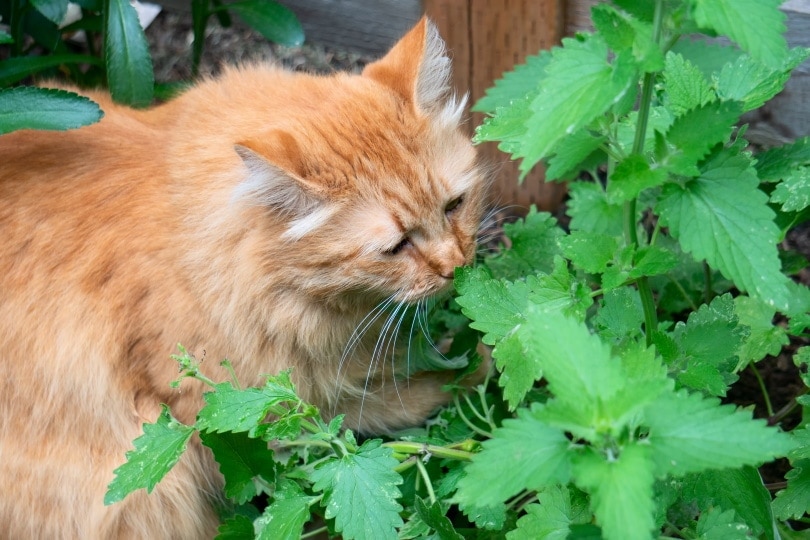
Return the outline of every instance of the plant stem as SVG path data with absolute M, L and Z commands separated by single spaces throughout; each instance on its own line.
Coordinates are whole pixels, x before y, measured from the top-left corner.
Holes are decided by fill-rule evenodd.
M 774 412 L 772 404 L 764 381 L 754 363 L 750 363 L 749 366 L 758 382 L 760 389 L 762 393 L 766 408 L 767 413 L 769 418 L 774 416 Z
M 302 534 L 300 537 L 303 540 L 305 539 L 318 537 L 320 535 L 328 532 L 328 526 L 324 526 L 319 528 Z
M 430 445 L 422 443 L 406 441 L 395 441 L 382 444 L 398 453 L 414 455 L 431 455 L 439 458 L 460 460 L 461 461 L 470 461 L 474 454 L 471 452 L 440 446 Z
M 436 504 L 436 495 L 431 482 L 430 477 L 424 464 L 421 459 L 416 459 L 416 465 L 418 472 L 419 470 L 420 475 L 424 481 L 426 489 L 427 489 L 431 504 Z
M 492 438 L 492 434 L 482 429 L 473 423 L 464 413 L 461 407 L 457 392 L 453 397 L 455 406 L 458 413 L 463 422 L 474 432 L 484 437 L 488 438 Z
M 205 35 L 205 31 L 208 19 L 211 14 L 209 10 L 209 0 L 192 0 L 191 5 L 192 9 L 193 31 L 192 56 L 192 64 L 191 68 L 193 77 L 197 77 L 204 45 Z
M 712 271 L 707 262 L 703 260 L 704 284 L 704 303 L 709 304 L 711 301 L 713 296 Z

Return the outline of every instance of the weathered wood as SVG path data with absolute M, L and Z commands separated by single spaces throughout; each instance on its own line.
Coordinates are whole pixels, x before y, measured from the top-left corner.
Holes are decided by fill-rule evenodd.
M 515 64 L 523 62 L 526 56 L 557 44 L 563 34 L 563 0 L 493 0 L 485 2 L 474 0 L 423 0 L 424 10 L 437 24 L 454 58 L 456 88 L 461 92 L 470 91 L 471 104 L 484 95 L 485 90 L 506 71 L 512 69 Z M 492 168 L 495 179 L 493 187 L 495 202 L 501 205 L 515 205 L 517 212 L 525 211 L 532 203 L 543 209 L 555 209 L 565 195 L 565 188 L 558 184 L 545 184 L 543 170 L 540 165 L 527 176 L 522 185 L 518 185 L 518 163 L 511 160 L 492 143 L 480 145 L 479 151 L 485 163 Z M 474 113 L 470 129 L 483 121 L 482 114 Z

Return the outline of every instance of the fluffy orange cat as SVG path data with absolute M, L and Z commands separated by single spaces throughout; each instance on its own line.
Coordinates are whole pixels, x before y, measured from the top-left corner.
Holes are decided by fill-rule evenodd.
M 24 131 L 0 136 L 0 535 L 4 538 L 204 538 L 214 535 L 218 523 L 213 509 L 222 482 L 206 448 L 196 444 L 150 496 L 142 490 L 107 508 L 102 497 L 132 442 L 166 402 L 179 419 L 192 424 L 204 389 L 188 380 L 176 391 L 168 385 L 179 373 L 170 357 L 179 343 L 212 359 L 230 358 L 241 383 L 260 386 L 265 376 L 291 366 L 300 395 L 328 412 L 346 412 L 348 425 L 379 433 L 419 422 L 447 397 L 440 389 L 452 374 L 422 373 L 400 381 L 373 352 L 376 337 L 369 331 L 345 362 L 340 360 L 352 334 L 367 314 L 387 298 L 410 304 L 449 290 L 455 267 L 472 262 L 485 189 L 472 146 L 459 127 L 463 104 L 449 95 L 450 64 L 434 25 L 424 19 L 382 59 L 367 66 L 361 75 L 317 76 L 291 73 L 271 67 L 231 69 L 157 108 L 140 111 L 117 105 L 102 93 L 88 93 L 106 111 L 101 123 L 65 133 Z M 223 381 L 227 376 L 214 361 L 204 363 L 206 374 Z

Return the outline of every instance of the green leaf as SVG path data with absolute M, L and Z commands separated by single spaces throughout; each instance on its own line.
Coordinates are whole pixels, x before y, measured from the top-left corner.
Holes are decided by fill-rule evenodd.
M 663 76 L 667 91 L 665 97 L 668 109 L 676 116 L 680 116 L 690 110 L 702 107 L 713 101 L 716 94 L 701 72 L 698 67 L 681 55 L 670 51 L 666 57 L 666 61 Z
M 684 502 L 696 501 L 699 508 L 717 507 L 725 509 L 732 509 L 753 531 L 755 537 L 762 535 L 769 540 L 775 540 L 775 522 L 771 509 L 771 496 L 764 486 L 756 468 L 747 466 L 742 468 L 706 471 L 702 473 L 686 476 L 682 490 L 682 498 Z
M 288 8 L 275 1 L 261 0 L 242 0 L 234 3 L 223 4 L 223 8 L 237 13 L 242 20 L 269 40 L 276 43 L 287 46 L 300 46 L 304 41 L 304 32 L 295 14 Z
M 696 165 L 716 144 L 727 141 L 734 125 L 743 111 L 740 104 L 736 102 L 717 102 L 709 103 L 691 110 L 676 118 L 666 134 L 667 141 L 675 146 L 679 152 L 667 157 L 665 166 L 674 173 L 690 176 L 696 176 L 700 173 Z
M 223 521 L 218 529 L 218 533 L 214 540 L 253 540 L 255 537 L 253 521 L 245 515 L 238 514 Z
M 275 492 L 273 502 L 267 507 L 262 515 L 254 523 L 257 540 L 297 540 L 301 538 L 304 525 L 311 517 L 310 506 L 315 498 L 307 495 L 295 484 L 291 482 L 282 483 L 280 489 Z
M 619 340 L 627 338 L 632 339 L 642 334 L 641 328 L 644 320 L 640 296 L 635 288 L 623 287 L 606 292 L 601 301 L 601 307 L 593 321 L 602 339 L 614 339 Z
M 654 469 L 649 448 L 638 444 L 631 444 L 622 448 L 618 456 L 606 458 L 588 449 L 578 456 L 574 463 L 573 473 L 576 484 L 591 495 L 591 507 L 602 530 L 606 540 L 649 540 L 654 526 L 654 508 L 653 493 Z
M 538 212 L 533 205 L 524 219 L 513 223 L 504 223 L 503 231 L 510 241 L 510 246 L 497 256 L 486 259 L 486 266 L 491 270 L 494 277 L 514 280 L 540 271 L 545 272 L 551 272 L 553 268 L 553 260 L 555 255 L 559 254 L 558 242 L 564 233 L 557 225 L 557 221 L 547 212 Z
M 523 318 L 522 314 L 526 305 L 529 291 L 528 285 L 523 281 L 511 282 L 493 279 L 485 269 L 464 267 L 456 270 L 455 286 L 459 294 L 456 301 L 462 308 L 462 313 L 472 320 L 471 327 L 484 333 L 482 340 L 485 344 L 493 345 L 509 333 Z
M 485 91 L 485 96 L 477 101 L 471 110 L 478 112 L 494 113 L 498 107 L 506 106 L 514 100 L 523 99 L 532 94 L 536 93 L 539 83 L 545 76 L 545 68 L 551 60 L 551 53 L 547 51 L 542 51 L 537 55 L 527 56 L 524 64 L 516 65 L 512 71 L 505 72 L 501 78 L 495 81 L 493 85 Z
M 518 407 L 535 382 L 542 377 L 542 368 L 537 358 L 527 355 L 522 343 L 516 334 L 510 334 L 498 343 L 493 350 L 492 355 L 496 362 L 496 366 L 500 374 L 498 385 L 503 388 L 503 397 L 507 402 L 509 409 L 513 411 Z
M 664 64 L 664 55 L 653 38 L 652 25 L 638 20 L 605 4 L 594 5 L 591 11 L 591 18 L 598 33 L 604 38 L 608 45 L 616 54 L 629 53 L 634 57 L 641 70 L 645 72 L 653 72 L 661 70 Z
M 60 25 L 65 17 L 68 7 L 68 0 L 29 0 L 32 6 L 49 20 L 55 24 Z
M 803 210 L 810 205 L 810 166 L 803 166 L 795 169 L 786 175 L 782 181 L 778 183 L 771 196 L 771 201 L 782 204 L 781 211 L 788 212 L 794 212 Z
M 570 226 L 571 230 L 578 230 L 606 234 L 612 236 L 619 236 L 623 235 L 622 222 L 622 205 L 612 204 L 608 201 L 605 191 L 598 185 L 592 182 L 577 181 L 569 184 L 569 193 L 570 197 L 566 213 L 571 217 Z
M 149 494 L 156 485 L 177 462 L 185 450 L 189 440 L 194 432 L 194 428 L 183 424 L 172 417 L 167 406 L 162 404 L 162 411 L 155 423 L 143 423 L 144 434 L 133 441 L 134 449 L 126 453 L 126 463 L 114 470 L 115 478 L 108 486 L 104 501 L 105 506 L 122 500 L 129 494 L 144 487 Z
M 511 154 L 518 153 L 526 132 L 526 119 L 530 116 L 529 108 L 532 98 L 526 97 L 519 99 L 514 99 L 508 105 L 497 107 L 493 116 L 485 118 L 483 123 L 476 128 L 473 140 L 477 143 L 489 141 L 500 141 L 498 147 L 501 151 Z
M 779 67 L 787 56 L 787 45 L 783 35 L 785 31 L 785 15 L 779 10 L 780 0 L 690 0 L 694 5 L 694 18 L 701 27 L 715 29 L 718 33 L 728 36 L 755 59 L 770 67 Z
M 616 166 L 610 178 L 607 190 L 608 202 L 615 204 L 635 199 L 643 190 L 664 184 L 668 177 L 667 170 L 660 168 L 651 168 L 646 158 L 640 155 L 635 154 L 627 157 Z
M 785 84 L 790 77 L 791 70 L 807 58 L 808 54 L 808 49 L 793 49 L 788 62 L 778 69 L 770 68 L 754 60 L 749 55 L 742 55 L 734 62 L 725 65 L 717 77 L 717 93 L 724 100 L 740 101 L 743 105 L 743 113 L 760 107 L 783 89 Z
M 637 80 L 633 61 L 627 55 L 618 55 L 612 64 L 608 63 L 608 49 L 606 43 L 597 36 L 585 36 L 580 39 L 563 38 L 563 47 L 552 50 L 552 59 L 546 68 L 547 77 L 540 82 L 539 92 L 532 102 L 523 144 L 516 156 L 524 158 L 520 168 L 524 175 L 541 159 L 550 155 L 558 142 L 570 134 L 580 130 L 609 109 L 613 104 L 617 103 Z M 567 114 L 559 114 L 564 109 Z
M 44 70 L 69 64 L 80 64 L 101 65 L 101 59 L 89 55 L 71 54 L 52 54 L 43 56 L 23 56 L 10 58 L 0 61 L 0 86 L 9 86 Z
M 27 87 L 19 87 L 0 90 L 0 135 L 21 129 L 62 130 L 72 129 L 92 124 L 99 121 L 104 114 L 96 103 L 83 96 L 62 90 Z
M 396 528 L 404 524 L 399 514 L 402 509 L 397 500 L 400 496 L 398 485 L 402 483 L 402 478 L 393 468 L 399 463 L 392 456 L 392 449 L 380 446 L 381 440 L 365 442 L 356 454 L 349 454 L 326 462 L 312 472 L 313 489 L 323 492 L 327 519 L 335 518 L 335 530 L 342 533 L 347 540 L 358 539 L 374 540 L 397 539 Z
M 699 540 L 749 540 L 752 536 L 752 532 L 746 524 L 740 522 L 736 517 L 734 510 L 729 509 L 727 512 L 715 507 L 701 514 L 698 520 L 696 530 Z
M 787 484 L 787 488 L 778 492 L 773 503 L 773 510 L 776 516 L 782 520 L 801 518 L 805 513 L 810 512 L 810 460 L 805 459 L 797 461 L 793 464 L 793 468 L 786 474 Z
M 545 180 L 550 181 L 562 179 L 576 172 L 583 162 L 595 153 L 606 140 L 605 136 L 595 136 L 585 128 L 562 139 L 554 149 L 554 154 L 548 161 L 548 167 L 545 173 Z
M 662 222 L 679 241 L 683 249 L 699 260 L 704 259 L 743 290 L 780 310 L 789 309 L 790 296 L 787 285 L 788 279 L 781 272 L 776 244 L 780 233 L 773 221 L 774 215 L 767 205 L 767 198 L 758 188 L 758 180 L 748 157 L 724 150 L 708 160 L 700 176 L 682 186 L 671 184 L 666 185 L 656 208 Z
M 664 393 L 646 409 L 645 417 L 649 430 L 648 441 L 652 449 L 652 457 L 656 464 L 656 475 L 678 475 L 710 469 L 732 468 L 744 465 L 757 465 L 786 454 L 793 446 L 792 440 L 774 428 L 769 428 L 763 420 L 752 420 L 750 412 L 739 410 L 730 405 L 722 405 L 716 398 L 705 398 L 699 394 L 689 394 L 683 390 L 677 393 Z
M 563 486 L 552 486 L 541 491 L 537 496 L 537 503 L 526 506 L 526 514 L 518 520 L 516 529 L 506 534 L 507 540 L 541 539 L 548 540 L 568 540 L 572 524 L 580 524 L 590 521 L 591 515 L 586 506 L 578 505 L 572 501 L 571 490 Z
M 454 528 L 452 522 L 445 516 L 446 510 L 439 501 L 429 504 L 424 499 L 417 497 L 415 501 L 415 507 L 421 519 L 435 531 L 437 540 L 464 540 L 464 537 L 459 534 Z
M 600 273 L 604 271 L 618 249 L 618 240 L 614 237 L 603 234 L 584 231 L 572 231 L 568 236 L 564 236 L 559 240 L 564 256 L 570 259 L 574 265 L 590 273 Z
M 267 415 L 271 407 L 283 402 L 299 402 L 297 396 L 288 389 L 277 385 L 268 385 L 263 388 L 248 388 L 241 390 L 234 389 L 230 382 L 216 384 L 213 392 L 208 392 L 203 395 L 206 404 L 199 412 L 196 427 L 202 431 L 221 432 L 227 431 L 236 432 L 243 432 L 248 431 L 252 434 Z
M 739 351 L 740 361 L 739 369 L 750 362 L 756 362 L 768 355 L 777 356 L 783 347 L 789 343 L 787 332 L 782 326 L 773 324 L 773 318 L 775 314 L 775 310 L 759 300 L 744 296 L 734 298 L 735 310 L 741 324 L 750 328 L 750 334 L 744 341 Z
M 757 170 L 758 176 L 765 181 L 776 181 L 781 179 L 792 173 L 798 166 L 803 165 L 810 164 L 810 136 L 798 139 L 792 144 L 772 148 L 761 153 L 756 156 L 757 161 L 755 165 Z
M 134 8 L 127 0 L 109 0 L 105 40 L 104 45 L 108 82 L 112 96 L 116 101 L 129 105 L 141 107 L 151 104 L 154 90 L 154 73 L 146 39 Z
M 461 505 L 484 507 L 497 505 L 526 489 L 535 490 L 545 487 L 568 482 L 570 465 L 567 450 L 570 443 L 564 433 L 539 421 L 534 414 L 525 409 L 519 409 L 516 419 L 505 419 L 501 428 L 494 430 L 493 438 L 484 442 L 482 451 L 474 456 L 471 463 L 465 468 L 466 474 L 459 482 L 455 498 Z M 510 467 L 492 467 L 493 463 L 508 463 Z
M 204 445 L 210 448 L 225 480 L 225 494 L 241 505 L 259 494 L 260 490 L 256 483 L 256 479 L 260 478 L 269 483 L 275 481 L 275 466 L 273 458 L 273 452 L 265 441 L 258 439 L 253 439 L 244 434 L 238 433 L 212 433 L 200 432 L 200 437 Z

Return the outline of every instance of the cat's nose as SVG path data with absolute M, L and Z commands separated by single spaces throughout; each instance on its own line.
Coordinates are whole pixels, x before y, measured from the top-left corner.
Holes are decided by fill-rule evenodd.
M 463 253 L 458 246 L 453 246 L 442 258 L 437 268 L 438 273 L 445 279 L 453 279 L 455 268 L 460 266 L 464 266 L 467 262 L 467 260 Z

